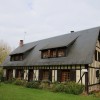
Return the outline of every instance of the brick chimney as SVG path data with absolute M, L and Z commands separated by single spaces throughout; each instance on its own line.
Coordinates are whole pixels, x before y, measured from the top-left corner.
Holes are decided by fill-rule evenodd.
M 21 48 L 23 45 L 23 40 L 20 40 L 19 45 Z

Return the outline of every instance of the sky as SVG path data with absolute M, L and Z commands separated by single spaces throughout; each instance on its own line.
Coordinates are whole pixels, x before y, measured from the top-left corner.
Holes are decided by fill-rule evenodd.
M 100 26 L 100 0 L 0 0 L 0 40 L 2 40 L 7 43 L 13 48 L 16 48 L 19 44 L 19 40 L 24 40 L 24 43 L 27 43 L 43 39 L 47 38 L 64 34 L 70 33 L 70 31 L 78 31 L 94 27 L 96 27 Z

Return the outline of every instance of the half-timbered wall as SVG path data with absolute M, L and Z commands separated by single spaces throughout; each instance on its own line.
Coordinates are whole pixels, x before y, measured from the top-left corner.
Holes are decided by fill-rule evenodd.
M 27 80 L 28 80 L 28 70 L 25 69 L 24 72 L 24 79 Z
M 8 70 L 4 69 L 3 72 L 3 77 L 6 77 L 6 71 Z
M 39 77 L 39 70 L 34 70 L 34 73 L 33 80 L 36 80 L 37 81 Z
M 94 56 L 93 56 L 93 63 L 89 65 L 90 68 L 89 68 L 89 85 L 91 86 L 89 87 L 89 91 L 92 91 L 92 90 L 97 90 L 97 89 L 100 89 L 100 85 L 98 84 L 100 82 L 100 75 L 99 78 L 96 77 L 96 71 L 99 70 L 99 72 L 100 72 L 100 69 L 97 68 L 100 68 L 100 61 L 99 61 L 99 56 L 98 55 L 100 51 L 100 42 L 98 40 L 96 44 L 96 52 L 94 53 Z M 100 73 L 99 73 L 100 74 Z
M 53 74 L 50 74 L 51 76 L 52 81 L 51 79 L 52 82 L 59 81 L 58 77 L 59 79 L 59 74 L 58 76 L 60 70 L 61 71 L 68 71 L 69 69 L 70 75 L 70 80 L 72 80 L 78 82 L 78 80 L 80 84 L 84 84 L 85 86 L 85 74 L 83 77 L 82 76 L 84 74 L 82 71 L 83 68 L 84 70 L 85 66 L 83 65 L 67 65 L 69 66 L 65 65 L 67 66 L 41 66 L 27 67 L 29 66 L 25 67 L 16 67 L 16 69 L 13 69 L 13 78 L 15 78 L 16 73 L 18 69 L 23 69 L 24 71 L 24 79 L 27 80 L 28 80 L 29 76 L 28 77 L 29 73 L 29 70 L 33 70 L 33 76 L 32 74 L 33 80 L 42 80 L 41 77 L 41 75 L 40 75 L 43 70 L 51 70 L 51 73 Z M 6 69 L 4 69 L 5 75 L 6 73 Z M 60 77 L 61 79 L 61 75 L 60 73 Z M 80 81 L 81 78 L 82 77 L 82 81 L 81 79 Z
M 15 74 L 16 70 L 14 68 L 13 70 L 13 78 L 15 78 Z

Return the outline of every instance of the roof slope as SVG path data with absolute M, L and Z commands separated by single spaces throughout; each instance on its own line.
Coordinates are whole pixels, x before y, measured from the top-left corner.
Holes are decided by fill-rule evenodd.
M 9 55 L 3 64 L 3 66 L 28 66 L 45 65 L 59 65 L 64 64 L 62 65 L 77 64 L 91 64 L 93 60 L 93 57 L 96 45 L 96 41 L 97 41 L 100 29 L 100 27 L 96 27 L 98 28 L 94 28 L 81 31 L 75 32 L 72 33 L 59 36 L 46 39 L 30 43 L 24 45 L 23 47 L 24 49 L 24 46 L 28 45 L 30 47 L 34 47 L 34 48 L 29 54 L 26 59 L 25 59 L 22 61 L 10 61 L 10 57 Z M 47 48 L 66 46 L 71 43 L 71 42 L 76 39 L 76 40 L 68 49 L 68 53 L 66 57 L 53 58 L 41 59 L 41 52 L 40 50 Z
M 24 53 L 31 49 L 35 47 L 37 45 L 35 43 L 31 43 L 29 44 L 24 44 L 24 46 L 20 47 L 21 46 L 17 47 L 13 52 L 12 51 L 10 55 L 19 54 Z

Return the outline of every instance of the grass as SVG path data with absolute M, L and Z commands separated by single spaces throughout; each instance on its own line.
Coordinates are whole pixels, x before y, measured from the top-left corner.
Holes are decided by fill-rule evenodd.
M 68 94 L 62 93 L 55 93 L 44 90 L 32 89 L 27 88 L 20 86 L 18 86 L 10 84 L 1 84 L 0 87 L 0 100 L 100 100 L 100 98 L 96 98 L 92 96 L 81 96 Z

